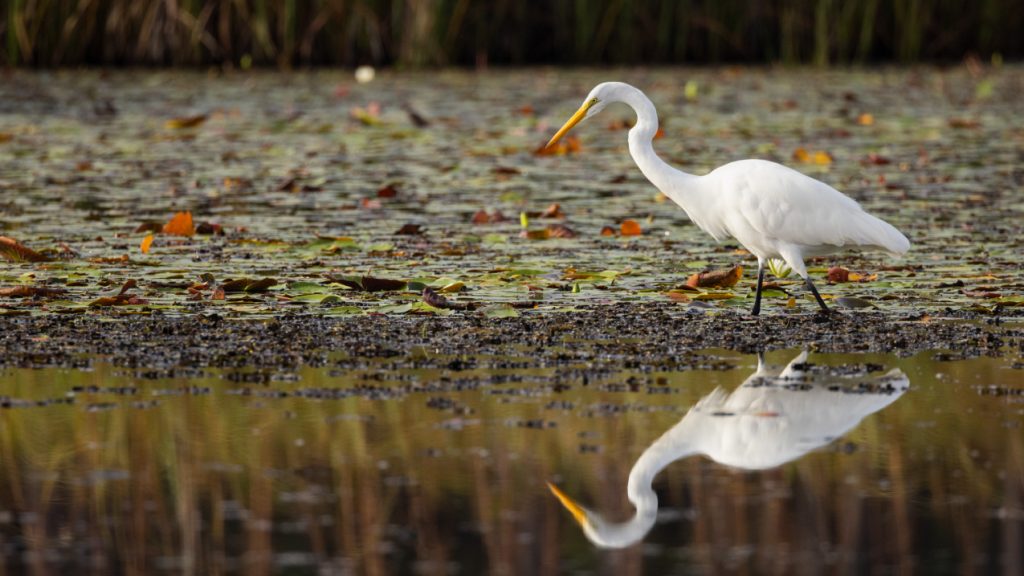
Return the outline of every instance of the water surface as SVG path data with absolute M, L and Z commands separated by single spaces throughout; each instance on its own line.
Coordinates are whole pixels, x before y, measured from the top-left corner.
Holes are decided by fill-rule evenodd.
M 660 373 L 637 368 L 575 378 L 571 368 L 518 370 L 510 357 L 504 369 L 477 369 L 455 357 L 445 370 L 419 370 L 413 361 L 378 360 L 362 371 L 307 367 L 297 371 L 221 370 L 155 372 L 116 367 L 98 360 L 88 369 L 8 369 L 0 375 L 3 394 L 0 434 L 0 573 L 229 573 L 242 574 L 477 574 L 922 573 L 1019 574 L 1024 566 L 1024 391 L 1014 359 L 980 358 L 947 362 L 948 355 L 810 355 L 805 377 L 787 381 L 757 379 L 758 357 L 713 350 L 689 357 L 694 369 Z M 608 522 L 626 521 L 635 513 L 627 497 L 627 479 L 638 458 L 681 422 L 700 399 L 704 414 L 689 435 L 757 447 L 753 462 L 717 449 L 665 458 L 665 469 L 652 480 L 659 504 L 653 526 L 632 545 L 610 550 L 595 546 L 547 486 L 548 481 Z M 800 350 L 768 353 L 767 364 L 787 365 Z M 825 424 L 844 419 L 830 442 Z M 818 428 L 787 435 L 810 421 Z M 734 403 L 757 396 L 744 410 Z

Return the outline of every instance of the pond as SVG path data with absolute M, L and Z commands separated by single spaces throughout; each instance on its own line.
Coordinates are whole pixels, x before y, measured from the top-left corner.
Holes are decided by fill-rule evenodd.
M 1024 247 L 1024 65 L 822 70 L 772 67 L 382 72 L 365 84 L 338 70 L 267 73 L 113 71 L 5 72 L 0 87 L 0 493 L 0 573 L 373 574 L 1006 573 L 1024 573 L 1024 396 L 1022 390 Z M 864 250 L 809 260 L 809 272 L 836 313 L 822 316 L 797 279 L 773 269 L 761 317 L 752 319 L 752 256 L 734 242 L 716 243 L 644 180 L 627 153 L 626 132 L 635 118 L 622 106 L 580 125 L 554 156 L 538 151 L 596 83 L 616 78 L 639 86 L 658 107 L 663 134 L 654 145 L 667 162 L 700 175 L 731 160 L 756 157 L 781 162 L 835 186 L 908 235 L 913 247 L 902 261 Z M 690 286 L 704 270 L 732 284 Z
M 987 357 L 959 360 L 947 354 L 816 354 L 790 348 L 759 357 L 721 350 L 693 352 L 688 370 L 621 369 L 568 380 L 549 369 L 517 368 L 514 359 L 502 359 L 503 370 L 450 363 L 447 369 L 414 368 L 383 359 L 353 370 L 342 356 L 323 367 L 271 372 L 249 369 L 182 370 L 180 377 L 115 366 L 98 358 L 85 369 L 41 368 L 4 370 L 0 438 L 0 562 L 5 572 L 317 574 L 508 573 L 565 574 L 688 574 L 720 572 L 1019 573 L 1024 564 L 1024 394 L 1019 361 Z M 584 513 L 585 532 L 575 520 Z

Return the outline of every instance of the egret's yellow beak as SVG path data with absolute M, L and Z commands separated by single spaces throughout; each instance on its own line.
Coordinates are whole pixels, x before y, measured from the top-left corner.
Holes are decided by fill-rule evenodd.
M 545 150 L 549 149 L 561 139 L 562 137 L 585 117 L 588 111 L 597 101 L 597 99 L 591 99 L 582 105 L 577 111 L 558 131 L 551 139 L 545 147 Z
M 547 485 L 551 491 L 558 499 L 561 503 L 573 516 L 576 521 L 583 527 L 588 522 L 587 513 L 583 508 L 570 498 L 555 485 L 552 483 L 548 482 Z

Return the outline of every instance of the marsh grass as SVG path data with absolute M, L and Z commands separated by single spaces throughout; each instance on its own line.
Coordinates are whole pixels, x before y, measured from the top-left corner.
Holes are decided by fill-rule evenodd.
M 1024 5 L 1014 0 L 980 0 L 976 2 L 905 0 L 809 0 L 764 2 L 676 0 L 554 0 L 547 2 L 448 0 L 175 0 L 140 2 L 133 0 L 9 0 L 0 14 L 0 59 L 10 65 L 62 66 L 86 64 L 153 65 L 255 64 L 263 66 L 389 64 L 404 66 L 554 63 L 692 63 L 729 61 L 840 64 L 879 61 L 957 60 L 971 53 L 1017 57 L 1024 53 L 1024 41 L 1014 25 L 1024 19 Z

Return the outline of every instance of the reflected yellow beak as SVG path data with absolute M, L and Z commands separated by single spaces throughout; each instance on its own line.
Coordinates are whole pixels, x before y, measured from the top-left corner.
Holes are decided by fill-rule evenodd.
M 562 137 L 585 117 L 588 111 L 594 104 L 596 100 L 589 100 L 579 108 L 575 114 L 565 123 L 551 139 L 545 147 L 545 150 L 549 149 L 561 139 Z
M 582 526 L 587 523 L 587 513 L 583 508 L 570 498 L 555 485 L 549 482 L 546 484 L 550 490 L 558 499 L 561 503 L 573 516 L 576 521 Z

